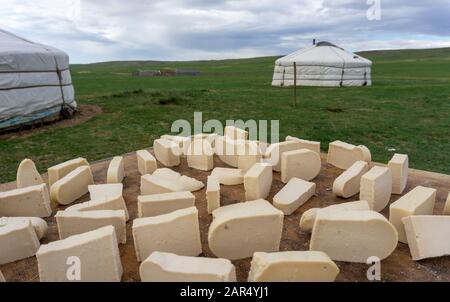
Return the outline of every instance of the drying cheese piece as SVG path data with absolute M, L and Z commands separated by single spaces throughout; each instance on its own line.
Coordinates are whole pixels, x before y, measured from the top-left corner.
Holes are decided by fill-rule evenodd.
M 29 159 L 24 159 L 20 164 L 17 171 L 17 178 L 16 176 L 17 187 L 20 188 L 42 184 L 44 183 L 44 182 L 35 165 L 33 161 Z
M 168 180 L 173 181 L 177 181 L 181 176 L 181 174 L 171 169 L 167 168 L 158 168 L 151 174 L 154 176 L 159 178 Z
M 242 141 L 236 141 L 229 138 L 225 136 L 218 136 L 215 141 L 215 154 L 217 154 L 221 161 L 233 167 L 238 167 L 239 149 L 245 149 L 245 142 L 241 140 Z
M 191 141 L 191 138 L 189 137 L 178 136 L 172 135 L 163 135 L 159 138 L 172 141 L 178 144 L 180 151 L 181 149 L 182 155 L 185 155 L 187 151 Z
M 224 130 L 224 136 L 225 136 L 233 140 L 247 140 L 248 138 L 248 132 L 240 128 L 233 126 L 226 126 Z
M 307 201 L 315 194 L 316 187 L 315 183 L 305 181 L 298 178 L 291 178 L 291 180 L 274 196 L 273 201 L 273 205 L 277 208 L 281 210 L 286 215 L 290 215 L 295 211 Z
M 254 164 L 259 163 L 261 162 L 262 158 L 262 154 L 263 154 L 259 145 L 259 142 L 255 141 L 248 141 L 244 144 L 241 144 L 240 147 L 238 155 L 237 164 L 238 169 L 241 169 L 244 173 L 248 171 Z
M 419 260 L 427 258 L 431 258 L 450 255 L 450 217 L 442 215 L 413 215 L 403 218 L 402 220 L 404 224 L 408 243 L 413 260 Z
M 405 217 L 413 215 L 432 215 L 435 203 L 436 195 L 436 189 L 420 186 L 418 186 L 406 194 L 390 205 L 389 210 L 389 220 L 396 228 L 398 233 L 399 241 L 403 243 L 407 243 L 407 240 L 404 227 L 402 220 Z
M 140 191 L 141 195 L 159 194 L 181 191 L 183 190 L 181 188 L 176 181 L 171 181 L 166 179 L 162 179 L 152 175 L 147 174 L 142 176 L 141 177 Z
M 368 162 L 372 161 L 371 160 L 371 155 L 369 149 L 363 145 L 357 146 L 340 141 L 335 141 L 330 143 L 327 157 L 327 162 L 332 165 L 341 169 L 347 169 L 351 167 L 355 162 L 360 160 Z
M 50 189 L 50 196 L 51 200 L 56 202 L 62 205 L 67 205 L 74 202 L 88 192 L 88 186 L 94 184 L 93 177 L 91 170 L 89 166 L 82 166 L 77 168 L 53 184 Z
M 143 217 L 147 217 L 156 216 L 169 213 L 179 209 L 188 208 L 194 206 L 195 202 L 195 196 L 191 192 L 187 191 L 180 192 L 174 192 L 158 194 L 146 195 L 138 196 L 138 216 L 142 218 Z
M 265 200 L 260 199 L 221 207 L 213 211 L 213 220 L 209 228 L 208 239 L 210 250 L 218 257 L 232 260 L 250 257 L 257 251 L 264 251 L 269 252 L 278 251 L 283 227 L 283 213 L 279 210 L 273 207 L 270 203 Z
M 123 157 L 121 156 L 115 156 L 111 161 L 108 168 L 107 173 L 107 183 L 121 183 L 124 177 L 124 166 Z
M 357 161 L 349 168 L 336 178 L 333 184 L 333 194 L 340 197 L 348 198 L 359 193 L 360 189 L 360 182 L 361 178 L 369 169 L 368 163 L 364 161 Z
M 67 282 L 71 281 L 94 282 L 120 282 L 123 271 L 114 227 L 110 225 L 91 231 L 73 236 L 41 246 L 36 255 L 38 263 L 39 276 L 41 282 Z M 70 275 L 71 269 L 75 264 L 79 267 L 80 279 L 76 280 L 76 274 Z
M 49 193 L 45 184 L 39 184 L 41 185 L 31 186 L 4 192 L 0 192 L 0 216 L 10 216 L 41 217 L 49 217 L 52 212 L 50 205 Z
M 267 253 L 263 252 L 255 252 L 251 262 L 251 266 L 248 278 L 248 282 L 334 282 L 339 272 L 339 268 L 325 253 L 317 251 L 284 251 L 282 252 Z
M 210 144 L 213 149 L 215 145 L 215 141 L 218 136 L 218 134 L 216 133 L 199 133 L 192 136 L 192 139 L 202 139 L 207 140 Z
M 287 183 L 291 178 L 296 177 L 308 181 L 313 179 L 319 174 L 321 167 L 321 161 L 320 157 L 316 152 L 306 149 L 300 149 L 291 151 L 283 152 L 281 156 L 281 182 Z
M 210 215 L 215 209 L 216 209 L 220 207 L 220 186 L 219 182 L 217 178 L 213 176 L 208 176 L 207 181 L 206 195 L 207 205 L 207 210 Z
M 139 262 L 144 261 L 153 251 L 168 252 L 188 256 L 197 256 L 202 252 L 202 248 L 200 239 L 200 235 L 198 215 L 198 210 L 194 207 L 182 209 L 170 213 L 152 217 L 140 218 L 135 219 L 132 226 L 135 249 L 137 258 Z
M 450 192 L 449 194 L 446 201 L 443 212 L 443 215 L 450 215 Z
M 408 171 L 409 163 L 408 159 L 408 155 L 402 154 L 395 154 L 389 162 L 388 166 L 392 173 L 393 180 L 392 181 L 392 187 L 393 185 L 392 192 L 394 194 L 402 194 L 407 185 Z
M 381 211 L 386 207 L 389 202 L 391 196 L 392 186 L 392 174 L 389 168 L 377 166 L 375 166 L 366 173 L 361 177 L 360 188 L 360 200 L 364 200 L 368 201 L 371 209 L 377 212 Z
M 197 180 L 197 179 L 182 175 L 178 180 L 179 185 L 181 186 L 182 190 L 185 190 L 193 192 L 200 190 L 205 186 L 203 182 Z
M 394 226 L 382 215 L 374 211 L 319 211 L 316 218 L 313 229 L 310 244 L 310 250 L 325 252 L 332 260 L 349 262 L 366 263 L 369 257 L 375 256 L 382 260 L 389 256 L 396 248 L 398 239 L 397 232 Z
M 153 147 L 156 159 L 164 165 L 168 167 L 177 166 L 180 164 L 180 156 L 182 152 L 178 144 L 172 141 L 164 139 L 156 139 L 153 144 Z
M 215 168 L 214 168 L 210 176 L 213 176 L 217 178 L 220 184 L 227 185 L 238 185 L 243 183 L 244 181 L 244 175 L 240 169 L 239 169 L 217 167 Z
M 155 251 L 140 265 L 140 276 L 142 282 L 232 282 L 236 281 L 235 267 L 229 260 L 223 259 L 200 257 L 179 256 L 175 254 Z
M 285 152 L 302 149 L 302 144 L 298 142 L 294 141 L 287 141 L 283 142 L 277 143 L 272 144 L 268 147 L 264 156 L 267 162 L 271 164 L 272 164 L 274 172 L 275 171 L 280 172 L 281 170 L 282 154 Z
M 347 202 L 339 204 L 332 205 L 324 208 L 312 208 L 304 212 L 301 217 L 299 225 L 301 230 L 305 232 L 310 232 L 312 231 L 317 214 L 320 211 L 367 211 L 371 209 L 367 201 L 354 201 L 352 202 Z
M 89 166 L 89 164 L 85 158 L 83 158 L 79 157 L 59 164 L 48 168 L 48 175 L 49 187 L 51 187 L 54 183 L 68 174 L 72 171 L 79 167 L 84 166 Z
M 58 211 L 55 216 L 58 227 L 59 237 L 60 239 L 64 239 L 74 235 L 80 234 L 110 225 L 114 226 L 118 242 L 125 244 L 126 242 L 126 216 L 124 210 L 99 210 L 95 211 Z
M 186 154 L 188 166 L 195 169 L 206 171 L 212 170 L 214 165 L 213 160 L 213 156 L 214 152 L 210 144 L 207 140 L 199 139 L 194 139 L 191 143 Z
M 3 220 L 6 223 L 16 223 L 20 221 L 29 222 L 31 223 L 34 229 L 39 240 L 43 238 L 47 233 L 48 229 L 48 225 L 46 221 L 41 218 L 35 217 L 1 217 L 0 220 L 0 224 L 1 226 Z
M 303 149 L 307 149 L 317 153 L 320 157 L 320 142 L 307 140 L 301 139 L 296 137 L 288 136 L 285 139 L 285 141 L 293 141 L 297 142 L 301 144 L 300 148 Z
M 116 184 L 89 185 L 88 189 L 90 193 L 91 200 L 83 203 L 73 205 L 65 209 L 65 211 L 87 211 L 110 210 L 121 210 L 125 211 L 125 215 L 127 220 L 129 219 L 129 215 L 124 199 L 122 195 L 123 187 L 122 183 Z
M 141 175 L 150 174 L 154 172 L 157 168 L 157 163 L 155 158 L 149 151 L 145 150 L 137 150 L 136 153 L 138 166 L 138 170 Z
M 6 282 L 6 281 L 1 271 L 0 272 L 0 282 Z
M 244 177 L 244 181 L 245 195 L 246 200 L 250 200 L 263 199 L 267 197 L 270 191 L 272 183 L 272 165 L 265 163 L 257 163 L 250 168 L 247 172 Z
M 36 232 L 29 220 L 0 220 L 0 265 L 34 256 L 40 245 Z

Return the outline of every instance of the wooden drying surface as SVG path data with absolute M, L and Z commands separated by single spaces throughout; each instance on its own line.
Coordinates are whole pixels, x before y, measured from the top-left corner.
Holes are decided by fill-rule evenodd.
M 301 214 L 312 207 L 323 207 L 342 202 L 358 200 L 358 196 L 348 199 L 334 197 L 331 190 L 333 181 L 343 171 L 325 163 L 325 156 L 321 156 L 323 163 L 321 173 L 314 181 L 317 185 L 316 195 L 291 215 L 285 216 L 283 232 L 280 250 L 309 250 L 310 235 L 300 231 L 298 224 Z M 395 252 L 381 263 L 381 276 L 383 281 L 450 281 L 450 256 L 412 262 L 408 246 L 400 242 Z M 124 181 L 124 197 L 131 217 L 127 225 L 127 243 L 120 246 L 121 259 L 124 270 L 122 282 L 140 281 L 138 269 L 139 265 L 136 259 L 131 229 L 133 219 L 137 218 L 137 198 L 139 194 L 140 176 L 137 170 L 137 165 L 135 153 L 124 154 L 126 177 Z M 435 214 L 442 213 L 446 197 L 450 189 L 450 176 L 411 169 L 406 193 L 419 184 L 438 189 L 435 210 Z M 39 281 L 36 257 L 33 257 L 0 266 L 0 269 L 8 281 Z M 211 216 L 206 213 L 205 188 L 195 193 L 196 205 L 199 211 L 201 237 L 204 253 L 200 256 L 215 257 L 208 248 L 207 239 L 208 228 L 211 222 Z M 337 262 L 341 273 L 337 276 L 337 281 L 367 281 L 366 274 L 369 265 Z M 244 189 L 242 184 L 235 186 L 221 186 L 221 205 L 227 205 L 244 200 Z M 94 163 L 91 166 L 96 184 L 106 183 L 106 173 L 110 159 Z M 188 168 L 186 160 L 182 159 L 181 166 L 173 168 L 182 174 L 196 178 L 206 183 L 206 179 L 210 172 L 205 172 Z M 250 258 L 232 262 L 236 265 L 237 277 L 239 281 L 245 281 L 250 267 Z M 43 244 L 59 239 L 55 219 L 51 218 L 46 219 L 49 225 L 48 235 L 42 240 Z M 272 201 L 273 196 L 283 187 L 279 173 L 274 173 L 274 180 L 268 200 Z M 0 184 L 1 191 L 15 188 L 15 183 Z M 65 207 L 52 204 L 54 214 Z M 215 167 L 227 166 L 215 157 Z M 77 202 L 87 201 L 90 196 L 86 195 Z M 400 195 L 392 195 L 391 202 L 398 199 Z M 382 213 L 387 217 L 388 213 L 388 206 Z

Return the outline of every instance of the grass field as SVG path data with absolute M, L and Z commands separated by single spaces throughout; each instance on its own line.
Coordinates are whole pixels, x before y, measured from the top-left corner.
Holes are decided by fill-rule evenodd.
M 290 135 L 321 141 L 323 151 L 327 150 L 329 142 L 338 139 L 357 144 L 363 144 L 371 148 L 374 161 L 387 162 L 394 152 L 409 154 L 411 167 L 450 174 L 450 48 L 444 49 L 365 52 L 360 54 L 373 60 L 373 86 L 358 88 L 328 88 L 302 87 L 298 89 L 299 102 L 296 108 L 292 107 L 292 89 L 270 87 L 275 57 L 236 60 L 181 62 L 112 62 L 83 65 L 73 65 L 71 69 L 78 102 L 82 104 L 94 104 L 102 107 L 104 113 L 82 124 L 68 128 L 48 130 L 28 137 L 0 140 L 0 181 L 4 182 L 14 180 L 17 166 L 24 157 L 32 158 L 43 173 L 49 166 L 74 157 L 82 156 L 92 161 L 139 149 L 151 145 L 151 141 L 160 135 L 169 132 L 173 121 L 179 119 L 193 120 L 193 111 L 203 111 L 203 119 L 280 120 L 280 137 Z M 201 75 L 196 77 L 167 77 L 145 78 L 132 77 L 131 73 L 137 69 L 158 69 L 163 67 L 192 68 L 201 71 Z

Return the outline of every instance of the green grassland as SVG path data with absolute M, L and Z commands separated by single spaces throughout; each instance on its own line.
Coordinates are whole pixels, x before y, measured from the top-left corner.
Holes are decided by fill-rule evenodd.
M 169 133 L 172 122 L 178 119 L 193 120 L 194 111 L 203 111 L 203 119 L 279 120 L 281 138 L 287 135 L 321 141 L 323 151 L 327 150 L 329 142 L 338 139 L 355 144 L 364 144 L 371 149 L 374 161 L 387 162 L 394 152 L 409 154 L 411 167 L 450 174 L 450 49 L 386 51 L 376 51 L 360 53 L 373 61 L 373 87 L 335 88 L 299 87 L 298 92 L 298 105 L 293 109 L 292 102 L 293 90 L 289 88 L 270 87 L 275 57 L 218 61 L 166 62 L 141 61 L 131 62 L 110 62 L 71 66 L 73 81 L 76 91 L 77 101 L 81 104 L 94 104 L 102 107 L 104 113 L 84 123 L 68 128 L 55 128 L 26 137 L 0 140 L 0 178 L 2 182 L 14 180 L 18 163 L 25 157 L 32 158 L 43 173 L 49 166 L 74 157 L 82 156 L 92 161 L 139 149 L 151 145 L 152 140 L 165 133 Z M 195 69 L 201 71 L 201 76 L 165 77 L 132 77 L 131 73 L 138 69 L 158 69 L 167 67 Z

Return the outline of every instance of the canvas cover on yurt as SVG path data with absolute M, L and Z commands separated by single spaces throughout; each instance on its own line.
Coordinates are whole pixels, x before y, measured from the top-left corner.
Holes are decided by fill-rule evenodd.
M 372 84 L 371 77 L 371 61 L 328 42 L 320 42 L 316 44 L 298 51 L 276 60 L 272 84 L 274 86 L 294 86 L 294 67 L 296 69 L 296 80 L 297 86 L 369 86 Z
M 35 121 L 59 114 L 63 110 L 67 109 L 74 110 L 77 105 L 74 99 L 74 94 L 69 67 L 69 58 L 67 54 L 55 48 L 32 42 L 0 29 L 0 130 Z

